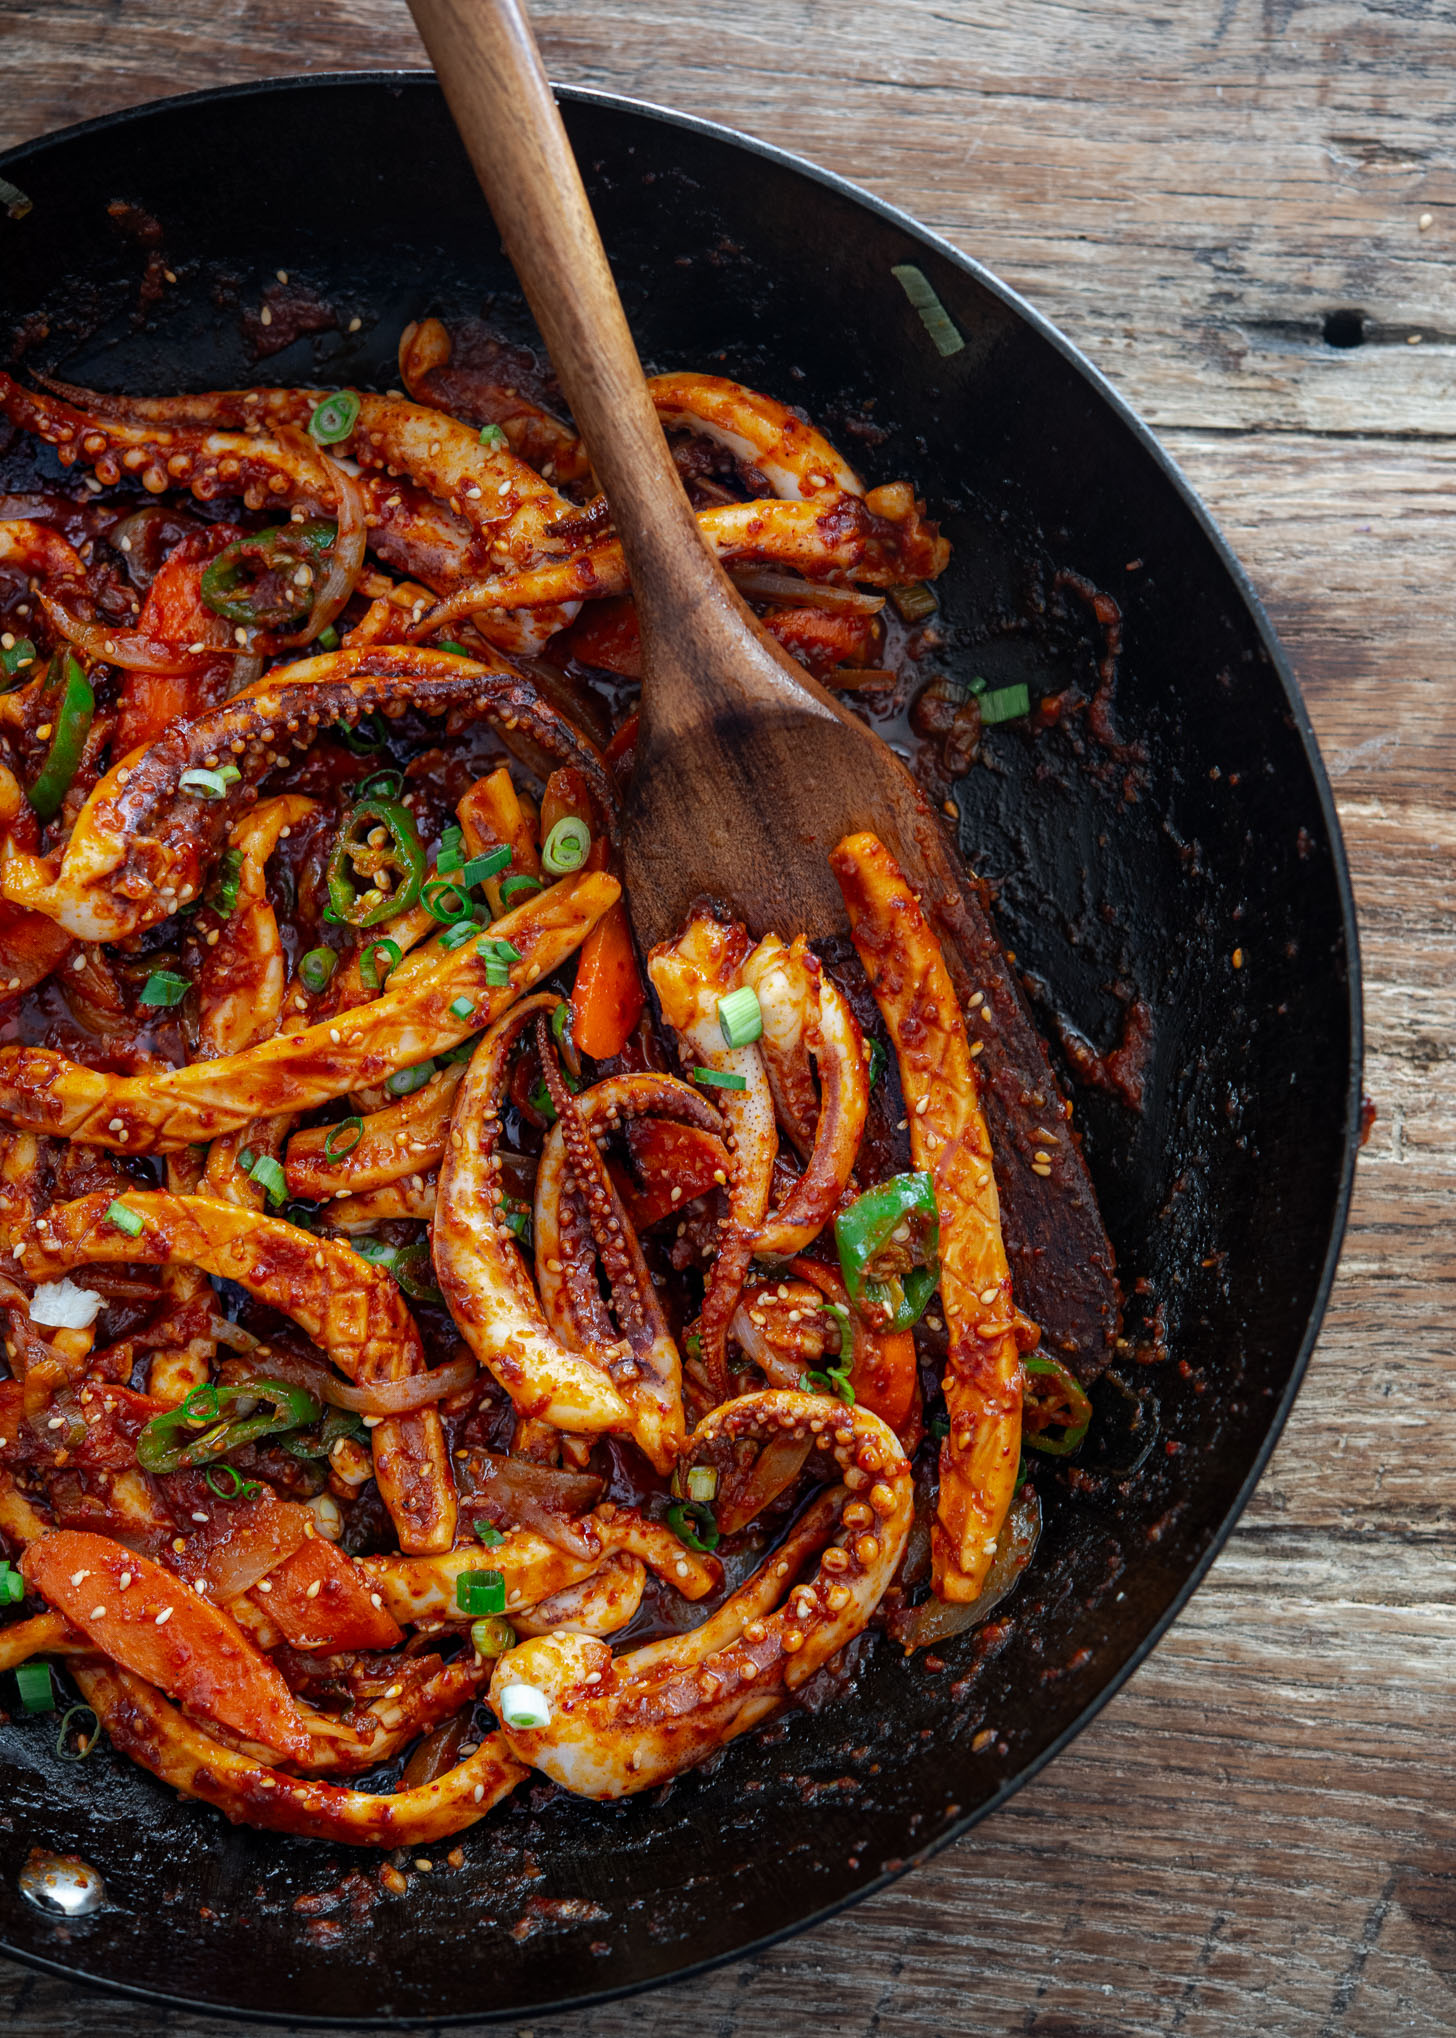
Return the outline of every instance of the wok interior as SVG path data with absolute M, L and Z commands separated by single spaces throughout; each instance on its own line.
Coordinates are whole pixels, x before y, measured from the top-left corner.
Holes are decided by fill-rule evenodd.
M 1130 1303 L 1126 1337 L 1077 1489 L 1044 1479 L 1048 1524 L 1034 1567 L 997 1621 L 944 1647 L 938 1673 L 881 1642 L 858 1652 L 856 1684 L 822 1714 L 796 1713 L 656 1797 L 603 1807 L 530 1789 L 463 1840 L 465 1866 L 412 1874 L 406 1898 L 383 1896 L 375 1860 L 227 1826 L 114 1759 L 62 1766 L 41 1723 L 18 1721 L 0 1737 L 0 1899 L 11 1949 L 74 1973 L 217 2008 L 354 2021 L 509 2016 L 670 1975 L 791 1927 L 934 1843 L 1024 1775 L 1124 1670 L 1210 1552 L 1277 1426 L 1318 1309 L 1347 1186 L 1353 1083 L 1348 888 L 1298 714 L 1245 592 L 1152 448 L 1059 348 L 974 276 L 850 196 L 726 139 L 602 100 L 572 98 L 566 114 L 645 363 L 726 373 L 799 404 L 847 449 L 873 444 L 876 471 L 913 473 L 954 544 L 942 594 L 945 671 L 1002 685 L 1056 671 L 1093 681 L 1099 631 L 1052 583 L 1065 568 L 1115 595 L 1126 619 L 1115 727 L 1147 748 L 1139 766 L 1064 731 L 997 741 L 957 789 L 962 848 L 996 886 L 1006 942 L 1053 1009 L 1107 1050 L 1134 994 L 1156 1022 L 1141 1114 L 1102 1089 L 1070 1088 Z M 235 91 L 104 124 L 13 157 L 5 173 L 35 201 L 26 221 L 0 223 L 0 321 L 11 334 L 40 312 L 24 362 L 96 388 L 159 393 L 266 381 L 391 386 L 399 330 L 421 312 L 487 314 L 508 331 L 527 331 L 515 286 L 432 81 L 376 78 Z M 106 1876 L 111 1906 L 59 1934 L 18 1896 L 15 1876 L 32 1846 L 82 1854 Z M 240 323 L 280 267 L 332 307 L 339 324 L 259 361 Z M 155 215 L 175 285 L 139 312 L 143 251 L 106 213 L 115 198 Z M 966 344 L 942 358 L 891 269 L 912 261 L 930 281 Z

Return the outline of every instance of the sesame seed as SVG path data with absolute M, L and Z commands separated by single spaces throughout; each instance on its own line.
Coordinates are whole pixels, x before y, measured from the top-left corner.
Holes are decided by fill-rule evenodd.
M 91 1575 L 90 1569 L 83 1569 L 71 1575 L 69 1583 L 76 1588 Z
M 166 1607 L 156 1617 L 155 1624 L 160 1627 L 166 1624 L 172 1616 L 174 1609 L 170 1607 Z
M 104 1605 L 98 1605 L 92 1609 L 89 1617 L 94 1620 L 98 1620 L 105 1617 L 107 1610 Z
M 205 1525 L 209 1522 L 209 1517 L 206 1512 L 198 1511 L 193 1511 L 190 1518 L 195 1522 Z
M 914 1108 L 916 1117 L 923 1117 L 928 1109 L 930 1099 L 928 1094 L 918 1100 Z
M 272 313 L 270 308 L 265 304 L 260 311 L 260 323 L 266 327 L 271 325 L 272 321 Z
M 970 1044 L 969 1052 L 972 1058 L 978 1057 L 983 1051 L 984 1043 L 978 1039 Z
M 305 1590 L 305 1598 L 315 1599 L 319 1596 L 322 1580 L 314 1579 Z
M 347 331 L 350 333 L 354 333 L 360 330 L 362 325 L 362 319 L 356 316 L 348 322 Z

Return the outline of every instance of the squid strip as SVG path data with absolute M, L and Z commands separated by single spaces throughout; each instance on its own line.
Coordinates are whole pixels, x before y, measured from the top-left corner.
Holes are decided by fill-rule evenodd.
M 239 1130 L 264 1114 L 312 1109 L 455 1046 L 505 1011 L 525 987 L 552 971 L 575 950 L 621 892 L 617 881 L 602 872 L 572 877 L 529 899 L 493 926 L 492 938 L 509 940 L 521 952 L 505 988 L 487 983 L 487 963 L 473 942 L 445 954 L 434 945 L 407 959 L 397 984 L 369 1004 L 223 1059 L 122 1077 L 91 1070 L 45 1048 L 16 1046 L 0 1049 L 0 1112 L 14 1124 L 129 1153 L 165 1151 Z M 467 1019 L 454 1008 L 463 1002 L 471 1008 Z
M 940 950 L 901 871 L 876 836 L 862 834 L 845 838 L 829 859 L 844 894 L 856 948 L 895 1046 L 915 1166 L 933 1177 L 940 1230 L 940 1289 L 949 1339 L 948 1365 L 943 1384 L 950 1427 L 941 1447 L 938 1517 L 931 1534 L 935 1591 L 940 1598 L 968 1603 L 979 1596 L 1014 1492 L 1020 1453 L 1023 1378 L 1016 1312 L 1001 1231 L 992 1156 L 964 1022 Z

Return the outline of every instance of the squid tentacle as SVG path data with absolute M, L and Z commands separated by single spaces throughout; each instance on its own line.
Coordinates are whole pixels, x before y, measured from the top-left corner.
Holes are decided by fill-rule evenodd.
M 766 1216 L 777 1142 L 772 1099 L 763 1058 L 756 1046 L 726 1048 L 718 1017 L 720 1000 L 739 985 L 739 967 L 751 945 L 746 930 L 699 912 L 681 936 L 652 950 L 647 966 L 666 1021 L 696 1065 L 743 1078 L 746 1088 L 718 1092 L 729 1154 L 728 1213 L 721 1229 L 717 1254 L 708 1273 L 699 1330 L 703 1363 L 709 1383 L 721 1401 L 728 1393 L 726 1334 L 751 1264 L 755 1240 Z
M 482 1038 L 456 1095 L 449 1142 L 439 1175 L 431 1239 L 436 1273 L 457 1326 L 475 1354 L 505 1388 L 522 1417 L 541 1417 L 563 1431 L 632 1433 L 633 1417 L 613 1379 L 617 1350 L 571 1351 L 552 1334 L 512 1233 L 503 1222 L 503 1188 L 499 1158 L 500 1118 L 510 1061 L 523 1032 L 542 1011 L 549 1016 L 560 1001 L 551 993 L 524 999 Z
M 552 1138 L 558 1135 L 606 1277 L 618 1323 L 628 1351 L 614 1371 L 615 1381 L 633 1416 L 633 1436 L 659 1472 L 668 1472 L 676 1462 L 684 1437 L 680 1355 L 668 1327 L 636 1235 L 576 1100 L 563 1081 L 544 1015 L 536 1020 L 537 1052 L 558 1120 Z
M 116 762 L 87 798 L 58 862 L 9 849 L 0 868 L 0 890 L 12 903 L 45 913 L 81 940 L 120 940 L 159 923 L 198 895 L 209 862 L 258 781 L 340 723 L 351 726 L 376 709 L 395 720 L 411 709 L 430 715 L 482 716 L 506 730 L 521 729 L 553 757 L 581 769 L 608 816 L 617 810 L 610 777 L 595 747 L 542 695 L 530 679 L 491 654 L 478 660 L 414 647 L 370 645 L 307 659 L 275 671 L 214 710 L 172 728 L 147 749 Z M 242 775 L 226 799 L 210 802 L 184 792 L 179 781 L 190 769 L 215 769 L 228 760 Z
M 785 1542 L 704 1626 L 613 1659 L 609 1647 L 593 1638 L 555 1634 L 528 1641 L 501 1656 L 491 1682 L 491 1702 L 502 1716 L 507 1687 L 524 1682 L 543 1694 L 551 1710 L 546 1726 L 502 1728 L 513 1753 L 575 1793 L 602 1801 L 655 1786 L 698 1762 L 778 1709 L 822 1664 L 864 1627 L 895 1574 L 914 1514 L 910 1466 L 892 1432 L 868 1411 L 844 1409 L 816 1397 L 770 1390 L 722 1404 L 694 1432 L 684 1462 L 722 1456 L 727 1463 L 742 1440 L 774 1445 L 793 1437 L 837 1466 L 842 1480 L 815 1500 Z M 814 1551 L 822 1553 L 811 1577 L 797 1575 Z
M 778 1210 L 771 1215 L 759 1233 L 756 1250 L 763 1256 L 787 1258 L 803 1251 L 828 1222 L 851 1179 L 868 1108 L 869 1089 L 863 1036 L 847 999 L 800 936 L 789 949 L 771 935 L 743 963 L 739 974 L 758 995 L 763 1022 L 762 1050 L 776 1106 L 783 1097 L 802 1133 L 804 1089 L 810 1055 L 819 1071 L 823 1102 L 815 1101 L 816 1114 L 806 1168 Z

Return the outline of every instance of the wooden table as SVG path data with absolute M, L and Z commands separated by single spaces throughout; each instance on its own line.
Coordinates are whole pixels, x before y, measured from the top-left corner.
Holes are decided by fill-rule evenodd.
M 803 153 L 908 208 L 1027 294 L 1110 374 L 1168 442 L 1249 566 L 1294 661 L 1333 777 L 1360 900 L 1375 1130 L 1361 1161 L 1344 1265 L 1307 1385 L 1265 1482 L 1209 1579 L 1152 1660 L 1068 1754 L 970 1839 L 834 1924 L 686 1987 L 534 2027 L 536 2038 L 650 2032 L 900 2034 L 1349 2038 L 1456 2029 L 1452 1527 L 1456 1356 L 1453 1342 L 1456 1005 L 1456 818 L 1456 603 L 1456 122 L 1456 17 L 1442 0 L 1008 0 L 655 0 L 540 1 L 535 11 L 552 73 L 715 117 Z M 175 90 L 300 70 L 420 63 L 419 45 L 397 0 L 219 0 L 200 10 L 141 0 L 0 0 L 0 144 Z M 0 1966 L 0 2001 L 15 2033 L 220 2032 Z

